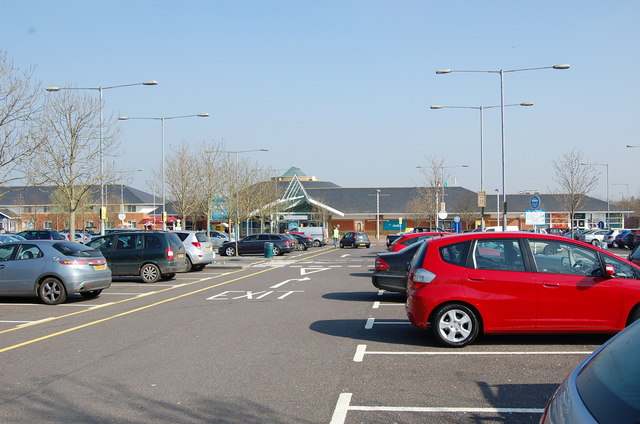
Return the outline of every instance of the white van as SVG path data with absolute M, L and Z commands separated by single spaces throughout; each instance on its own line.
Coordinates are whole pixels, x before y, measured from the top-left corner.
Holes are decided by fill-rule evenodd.
M 485 231 L 488 232 L 502 232 L 504 227 L 500 226 L 492 226 L 490 227 L 485 227 Z M 514 232 L 520 231 L 518 226 L 507 226 L 506 229 L 507 232 Z
M 322 227 L 295 227 L 291 229 L 290 228 L 290 232 L 295 232 L 300 233 L 308 237 L 313 239 L 313 246 L 319 247 L 326 244 L 326 241 L 328 237 L 328 231 Z

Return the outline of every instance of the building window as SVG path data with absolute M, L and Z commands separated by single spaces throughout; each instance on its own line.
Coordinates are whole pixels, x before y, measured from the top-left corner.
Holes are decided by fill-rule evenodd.
M 134 213 L 136 212 L 136 206 L 134 205 L 126 205 L 125 208 L 125 212 Z
M 42 210 L 42 214 L 43 213 L 45 214 L 50 213 L 50 207 L 48 206 L 43 206 Z
M 129 221 L 125 223 L 129 226 L 128 227 L 132 228 L 136 228 L 136 221 Z
M 85 228 L 94 228 L 94 222 L 92 221 L 85 221 Z
M 51 221 L 44 221 L 43 224 L 44 229 L 48 229 L 49 230 L 53 229 L 53 226 Z
M 33 213 L 33 208 L 29 206 L 25 206 L 27 207 L 24 207 L 24 213 L 31 214 L 29 213 Z

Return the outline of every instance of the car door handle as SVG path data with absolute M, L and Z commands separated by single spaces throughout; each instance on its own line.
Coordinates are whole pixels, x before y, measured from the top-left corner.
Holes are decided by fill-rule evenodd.
M 485 278 L 481 276 L 469 276 L 468 279 L 470 281 L 485 281 Z
M 557 282 L 543 282 L 543 286 L 546 287 L 560 287 L 560 284 Z

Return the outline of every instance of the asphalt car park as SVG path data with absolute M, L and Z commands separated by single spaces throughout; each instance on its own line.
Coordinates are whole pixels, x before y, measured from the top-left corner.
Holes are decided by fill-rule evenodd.
M 428 332 L 410 325 L 405 312 L 403 294 L 378 291 L 370 282 L 376 253 L 385 251 L 383 244 L 373 244 L 371 249 L 336 249 L 330 246 L 268 259 L 256 256 L 243 258 L 245 269 L 222 269 L 209 266 L 199 273 L 179 273 L 175 279 L 150 285 L 133 278 L 115 278 L 110 288 L 93 300 L 71 297 L 65 304 L 50 306 L 22 299 L 0 298 L 0 350 L 7 374 L 1 396 L 14 399 L 0 411 L 0 422 L 33 422 L 46 416 L 56 422 L 195 422 L 362 423 L 486 422 L 537 423 L 548 399 L 570 371 L 609 337 L 605 336 L 487 336 L 462 349 L 443 349 Z M 36 360 L 51 351 L 65 356 L 54 368 Z M 83 397 L 100 398 L 100 405 L 84 402 Z

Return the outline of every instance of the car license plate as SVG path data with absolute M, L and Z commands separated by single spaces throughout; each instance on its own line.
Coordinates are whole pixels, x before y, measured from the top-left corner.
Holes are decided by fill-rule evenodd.
M 206 247 L 205 250 L 208 251 L 212 251 L 212 247 Z
M 359 243 L 359 246 L 366 246 L 366 243 Z
M 94 268 L 94 270 L 98 271 L 100 270 L 104 270 L 106 269 L 106 265 L 95 265 Z
M 178 258 L 184 258 L 184 254 L 180 253 L 178 254 Z

